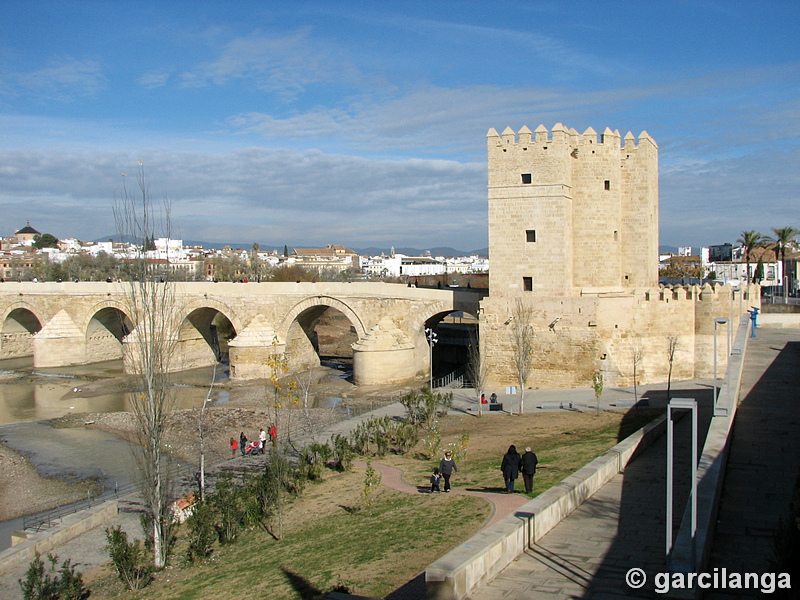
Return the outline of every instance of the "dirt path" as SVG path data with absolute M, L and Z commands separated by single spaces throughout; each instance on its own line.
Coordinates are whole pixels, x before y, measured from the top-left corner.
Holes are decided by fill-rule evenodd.
M 507 494 L 500 492 L 491 492 L 463 489 L 457 487 L 458 483 L 457 476 L 451 482 L 456 486 L 452 488 L 452 493 L 459 495 L 466 495 L 485 499 L 492 507 L 492 512 L 481 529 L 484 529 L 517 510 L 531 499 L 523 494 Z M 400 492 L 412 494 L 425 494 L 429 493 L 430 486 L 426 484 L 414 486 L 407 483 L 404 479 L 404 474 L 399 468 L 376 462 L 372 462 L 373 467 L 381 473 L 381 482 L 383 486 Z M 358 460 L 355 464 L 365 466 L 364 462 Z

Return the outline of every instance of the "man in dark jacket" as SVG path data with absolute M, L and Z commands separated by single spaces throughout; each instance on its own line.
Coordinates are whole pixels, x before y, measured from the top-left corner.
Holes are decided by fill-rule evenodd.
M 529 494 L 533 492 L 533 478 L 535 474 L 538 461 L 536 454 L 532 452 L 530 447 L 526 447 L 525 452 L 521 458 L 521 469 L 526 493 Z

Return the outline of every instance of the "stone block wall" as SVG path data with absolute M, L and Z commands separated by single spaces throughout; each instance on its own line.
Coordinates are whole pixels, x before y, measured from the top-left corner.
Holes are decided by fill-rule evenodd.
M 634 384 L 634 355 L 640 356 L 636 365 L 636 383 L 641 384 L 664 382 L 669 378 L 669 341 L 672 336 L 678 340 L 670 375 L 673 381 L 712 377 L 713 370 L 714 319 L 738 320 L 738 300 L 730 286 L 679 287 L 636 289 L 611 293 L 584 294 L 581 298 L 540 297 L 528 296 L 521 297 L 532 309 L 533 349 L 531 374 L 528 380 L 528 388 L 560 388 L 591 387 L 594 372 L 602 372 L 606 386 L 629 386 Z M 490 296 L 482 301 L 483 312 L 480 322 L 481 348 L 489 366 L 491 388 L 517 384 L 514 367 L 510 316 L 514 314 L 514 298 Z M 724 373 L 727 357 L 727 325 L 720 325 L 717 332 L 717 370 Z M 754 302 L 759 293 L 754 285 L 750 296 Z
M 656 143 L 643 131 L 636 146 L 632 135 L 628 134 L 622 147 L 619 132 L 607 129 L 599 136 L 591 127 L 582 134 L 557 123 L 551 134 L 541 124 L 533 136 L 526 126 L 517 133 L 507 127 L 500 136 L 493 128 L 487 134 L 489 219 L 489 248 L 492 264 L 489 276 L 491 295 L 511 295 L 526 292 L 539 296 L 575 296 L 584 287 L 616 287 L 651 286 L 657 284 L 658 223 L 658 157 Z

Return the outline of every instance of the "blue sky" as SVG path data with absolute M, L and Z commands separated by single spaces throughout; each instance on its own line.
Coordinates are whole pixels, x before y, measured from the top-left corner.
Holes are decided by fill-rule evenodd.
M 3 236 L 26 224 L 59 237 L 98 238 L 115 232 L 112 209 L 115 190 L 142 159 L 153 196 L 170 198 L 175 238 L 282 246 L 452 246 L 466 251 L 487 246 L 486 135 L 489 128 L 552 126 L 558 122 L 582 132 L 588 127 L 650 133 L 660 147 L 660 244 L 697 246 L 735 241 L 743 230 L 800 225 L 800 1 L 532 2 L 341 2 L 69 1 L 0 1 L 0 198 Z

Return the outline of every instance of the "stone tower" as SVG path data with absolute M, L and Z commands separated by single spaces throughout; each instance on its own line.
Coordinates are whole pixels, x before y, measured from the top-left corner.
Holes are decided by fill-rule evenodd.
M 490 296 L 510 297 L 522 294 L 540 297 L 577 297 L 587 288 L 614 290 L 658 286 L 658 147 L 645 131 L 640 135 L 637 143 L 630 132 L 621 140 L 619 132 L 607 128 L 600 136 L 591 127 L 582 134 L 559 123 L 549 132 L 541 124 L 533 134 L 526 126 L 516 134 L 509 127 L 499 136 L 494 128 L 488 131 L 488 207 L 490 270 Z

